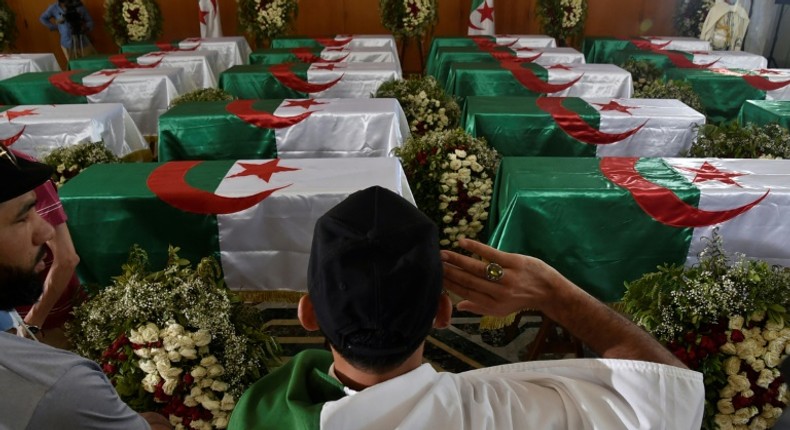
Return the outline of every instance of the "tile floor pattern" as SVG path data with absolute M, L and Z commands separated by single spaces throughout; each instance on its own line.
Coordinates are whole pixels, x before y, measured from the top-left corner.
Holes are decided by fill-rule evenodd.
M 450 327 L 443 330 L 433 330 L 427 340 L 424 357 L 424 361 L 430 364 L 439 371 L 461 372 L 473 369 L 521 361 L 520 356 L 524 352 L 527 345 L 534 337 L 538 329 L 540 321 L 537 317 L 523 317 L 518 328 L 518 335 L 512 340 L 506 343 L 500 340 L 504 335 L 500 330 L 480 332 L 479 327 L 480 317 L 469 313 L 454 311 Z M 318 332 L 308 332 L 302 328 L 297 318 L 295 305 L 286 305 L 271 307 L 261 304 L 267 322 L 264 328 L 280 341 L 285 361 L 305 348 L 324 348 L 324 337 Z

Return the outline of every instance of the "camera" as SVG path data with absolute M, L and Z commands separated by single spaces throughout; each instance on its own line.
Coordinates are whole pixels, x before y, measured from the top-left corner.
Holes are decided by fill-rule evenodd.
M 85 24 L 78 8 L 84 5 L 81 0 L 66 0 L 61 3 L 65 3 L 65 12 L 63 16 L 64 20 L 68 23 L 71 29 L 72 35 L 77 36 L 82 36 Z

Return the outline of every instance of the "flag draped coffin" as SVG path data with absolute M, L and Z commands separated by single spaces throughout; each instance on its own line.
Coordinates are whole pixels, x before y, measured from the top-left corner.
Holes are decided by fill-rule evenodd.
M 81 258 L 79 273 L 83 281 L 105 285 L 119 272 L 132 244 L 138 244 L 148 252 L 153 265 L 162 265 L 166 259 L 168 245 L 180 246 L 183 257 L 195 262 L 205 256 L 219 257 L 228 286 L 233 289 L 251 291 L 278 290 L 306 291 L 306 271 L 314 225 L 317 218 L 354 191 L 377 185 L 390 189 L 414 201 L 399 163 L 395 158 L 366 158 L 361 159 L 206 161 L 109 165 L 94 165 L 61 188 L 61 199 L 70 218 L 70 228 L 75 247 Z
M 467 97 L 462 120 L 464 129 L 473 136 L 482 137 L 503 156 L 678 156 L 687 152 L 696 136 L 697 127 L 705 123 L 705 117 L 678 100 L 544 97 L 540 98 L 508 97 L 476 97 Z
M 605 301 L 616 301 L 622 298 L 625 282 L 632 281 L 664 264 L 691 264 L 717 227 L 727 252 L 744 252 L 750 257 L 764 259 L 773 264 L 790 265 L 790 226 L 786 221 L 790 215 L 790 160 L 739 160 L 613 157 L 598 159 L 589 158 L 507 157 L 501 163 L 492 203 L 490 244 L 505 251 L 522 253 L 543 259 L 595 296 Z
M 234 101 L 187 103 L 174 107 L 159 118 L 159 161 L 186 160 L 204 160 L 264 158 L 386 157 L 408 137 L 410 133 L 405 114 L 396 99 L 359 99 L 238 100 Z

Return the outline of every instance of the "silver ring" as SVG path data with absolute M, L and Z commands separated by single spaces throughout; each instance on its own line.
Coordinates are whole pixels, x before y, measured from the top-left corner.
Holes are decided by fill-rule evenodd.
M 500 280 L 504 275 L 504 270 L 498 263 L 489 262 L 485 269 L 485 276 L 489 281 L 496 282 Z

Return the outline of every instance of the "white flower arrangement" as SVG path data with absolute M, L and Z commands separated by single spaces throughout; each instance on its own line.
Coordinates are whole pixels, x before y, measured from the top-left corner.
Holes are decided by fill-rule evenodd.
M 460 114 L 460 107 L 453 97 L 447 95 L 444 90 L 432 76 L 402 80 L 393 80 L 383 83 L 376 92 L 375 97 L 380 98 L 396 98 L 403 109 L 409 124 L 411 133 L 421 135 L 431 131 L 438 131 L 447 130 L 457 126 Z
M 457 248 L 459 238 L 477 238 L 485 226 L 492 196 L 494 174 L 498 165 L 499 157 L 495 150 L 489 147 L 484 140 L 474 138 L 459 129 L 429 132 L 422 136 L 411 136 L 402 147 L 396 149 L 395 153 L 400 158 L 413 192 L 418 207 L 437 224 L 440 234 L 440 246 L 447 248 Z
M 121 46 L 130 42 L 153 41 L 162 34 L 162 19 L 159 7 L 155 0 L 105 0 L 105 9 L 104 18 L 107 28 L 115 43 Z
M 536 14 L 542 26 L 544 33 L 557 39 L 560 44 L 563 44 L 567 38 L 579 35 L 583 30 L 587 14 L 588 5 L 586 0 L 538 0 L 536 4 Z
M 790 401 L 786 384 L 779 374 L 778 366 L 790 353 L 790 328 L 786 325 L 790 318 L 790 269 L 748 259 L 739 254 L 733 259 L 725 254 L 719 235 L 715 234 L 709 245 L 700 255 L 697 267 L 685 267 L 677 265 L 659 267 L 659 271 L 647 275 L 629 284 L 623 301 L 625 310 L 633 316 L 634 320 L 663 342 L 669 350 L 690 368 L 703 373 L 706 390 L 705 411 L 702 430 L 745 430 L 770 428 Z
M 380 8 L 381 20 L 384 27 L 395 35 L 400 37 L 407 36 L 411 37 L 424 35 L 430 27 L 434 25 L 438 19 L 437 10 L 437 0 L 380 0 Z
M 266 40 L 271 40 L 284 34 L 289 30 L 295 17 L 298 12 L 298 5 L 296 0 L 240 0 L 238 3 L 238 9 L 240 26 L 243 30 L 253 34 L 254 38 L 259 42 Z
M 164 414 L 176 429 L 225 429 L 236 401 L 248 386 L 265 375 L 270 367 L 277 364 L 279 349 L 275 340 L 261 331 L 263 321 L 259 310 L 243 303 L 224 286 L 219 265 L 214 259 L 206 258 L 194 269 L 184 260 L 178 257 L 176 248 L 171 248 L 166 269 L 148 274 L 147 255 L 135 246 L 121 276 L 74 310 L 75 319 L 67 324 L 67 333 L 77 353 L 97 361 L 120 396 L 129 406 L 138 411 L 155 411 Z

